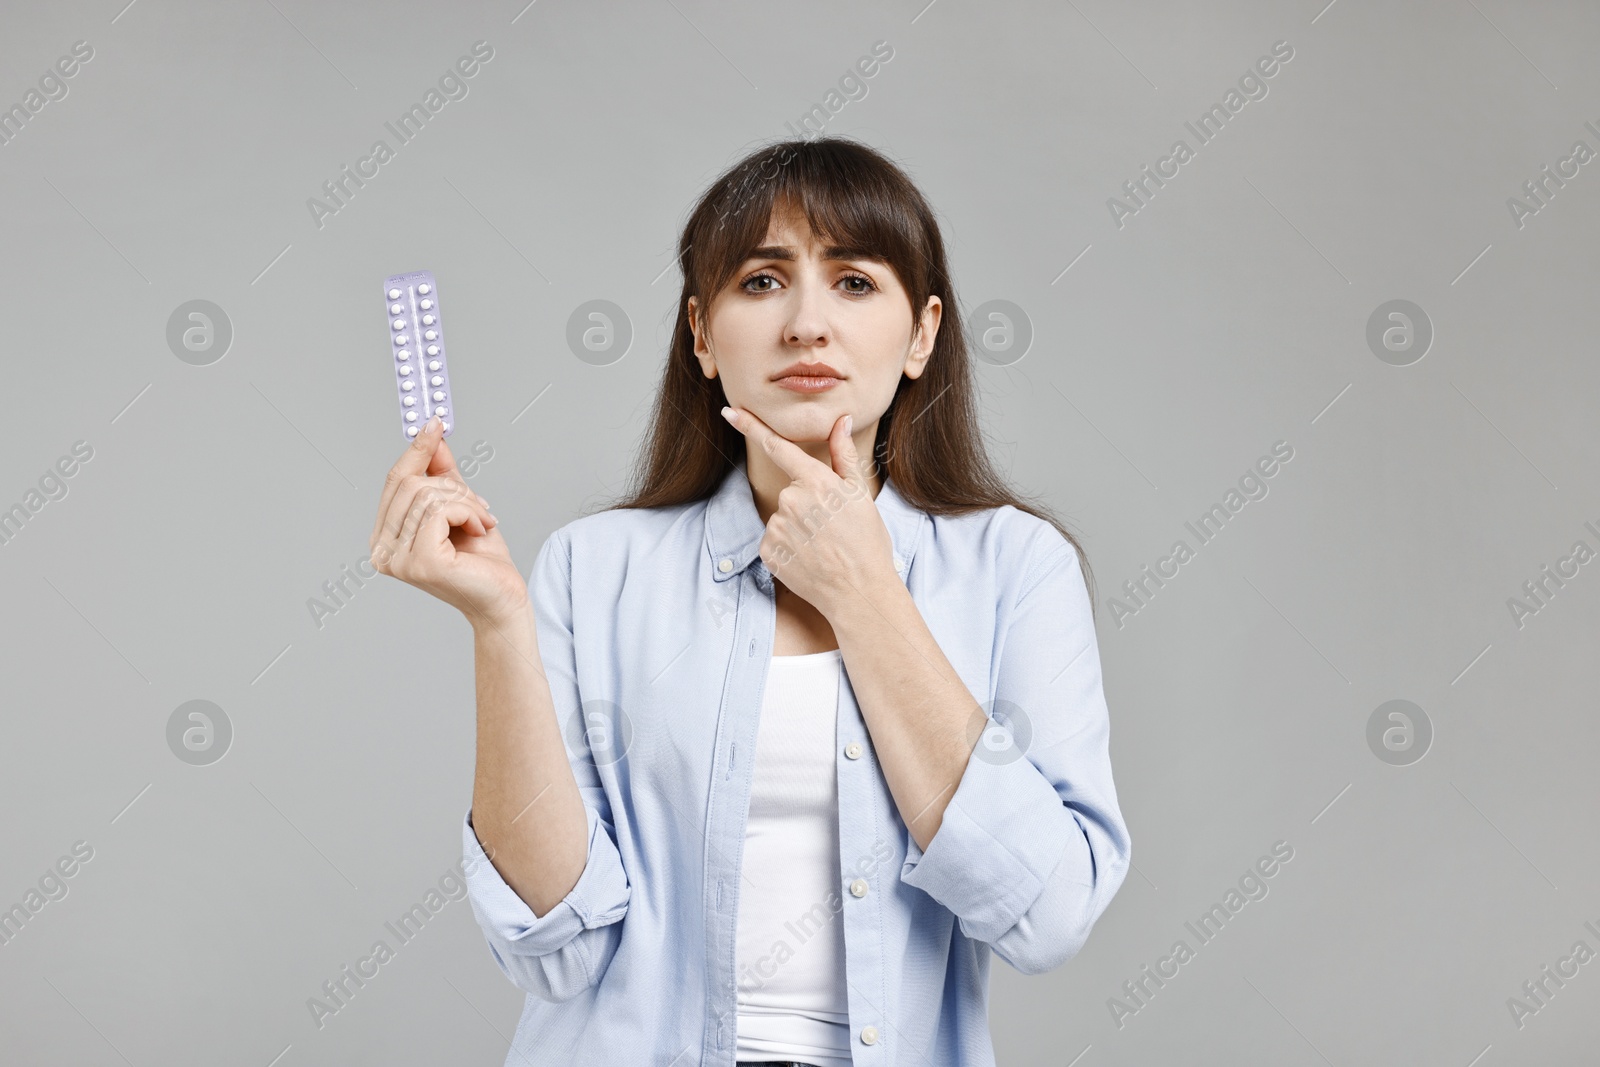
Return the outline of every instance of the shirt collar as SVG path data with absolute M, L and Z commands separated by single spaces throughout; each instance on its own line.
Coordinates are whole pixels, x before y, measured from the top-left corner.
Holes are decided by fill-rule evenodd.
M 758 579 L 765 589 L 770 581 L 770 573 L 759 556 L 759 546 L 766 529 L 756 509 L 747 473 L 747 459 L 742 458 L 726 475 L 709 502 L 705 515 L 706 547 L 712 564 L 711 573 L 715 582 L 723 582 L 740 574 L 753 563 L 756 567 Z M 891 538 L 897 572 L 904 581 L 911 565 L 926 513 L 914 507 L 900 495 L 885 470 L 875 502 Z

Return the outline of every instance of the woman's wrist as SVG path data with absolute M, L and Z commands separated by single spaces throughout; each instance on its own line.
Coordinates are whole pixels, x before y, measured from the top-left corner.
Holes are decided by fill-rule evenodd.
M 495 606 L 480 612 L 468 612 L 467 617 L 477 638 L 487 633 L 499 633 L 507 636 L 519 632 L 532 634 L 536 631 L 534 614 L 531 599 L 524 597 L 519 600 Z

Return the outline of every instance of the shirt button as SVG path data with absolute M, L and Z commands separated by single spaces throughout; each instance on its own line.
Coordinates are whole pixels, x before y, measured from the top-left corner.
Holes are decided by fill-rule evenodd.
M 722 573 L 729 573 L 733 568 L 733 561 L 729 558 L 724 558 L 718 563 L 719 569 Z
M 876 1027 L 870 1025 L 863 1028 L 860 1035 L 862 1042 L 868 1045 L 876 1044 L 878 1037 L 878 1031 Z
M 850 888 L 850 892 L 855 896 L 859 898 L 865 896 L 868 891 L 868 883 L 864 880 L 858 878 L 851 883 Z
M 853 760 L 859 759 L 862 753 L 862 746 L 856 742 L 850 742 L 845 749 L 845 753 L 848 758 Z

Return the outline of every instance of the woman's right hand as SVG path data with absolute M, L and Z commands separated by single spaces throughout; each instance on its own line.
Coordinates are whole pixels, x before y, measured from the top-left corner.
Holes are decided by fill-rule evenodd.
M 476 628 L 480 623 L 498 624 L 527 607 L 527 583 L 510 556 L 509 550 L 485 501 L 467 485 L 442 434 L 437 415 L 418 434 L 387 474 L 369 544 L 372 564 L 378 571 L 412 584 L 462 611 Z

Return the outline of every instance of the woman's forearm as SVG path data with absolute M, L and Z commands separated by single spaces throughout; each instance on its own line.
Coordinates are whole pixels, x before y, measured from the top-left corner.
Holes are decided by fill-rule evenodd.
M 478 838 L 498 873 L 539 918 L 546 914 L 573 889 L 587 860 L 587 816 L 566 752 L 549 688 L 539 656 L 534 612 L 531 605 L 507 618 L 474 622 L 477 711 L 477 737 L 472 822 Z
M 942 824 L 944 812 L 961 781 L 987 718 L 939 646 L 903 581 L 891 570 L 875 584 L 860 589 L 830 616 L 830 624 L 840 645 L 845 666 L 884 775 L 902 819 L 919 848 L 926 850 Z

